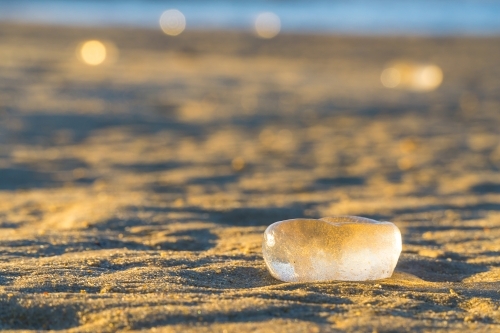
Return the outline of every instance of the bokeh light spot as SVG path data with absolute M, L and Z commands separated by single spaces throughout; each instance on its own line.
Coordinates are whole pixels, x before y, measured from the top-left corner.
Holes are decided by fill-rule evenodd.
M 91 40 L 83 43 L 80 48 L 80 56 L 82 61 L 87 64 L 92 66 L 96 66 L 102 64 L 106 59 L 107 53 L 105 45 L 101 42 L 96 40 Z
M 440 86 L 443 80 L 443 72 L 439 66 L 431 64 L 421 64 L 408 61 L 401 61 L 393 63 L 382 71 L 380 78 L 382 85 L 387 88 L 394 88 L 417 91 L 430 91 L 434 90 Z
M 275 37 L 280 32 L 281 28 L 281 23 L 280 19 L 276 14 L 269 12 L 265 12 L 260 14 L 256 17 L 255 24 L 255 30 L 257 35 L 262 38 L 269 39 Z
M 161 15 L 159 23 L 162 30 L 165 34 L 172 36 L 176 36 L 180 34 L 185 30 L 186 24 L 186 20 L 184 15 L 179 10 L 171 9 L 166 11 Z
M 442 82 L 443 77 L 442 70 L 438 66 L 432 65 L 428 65 L 426 66 L 422 66 L 417 72 L 415 76 L 415 83 L 420 89 L 425 90 L 433 90 L 440 86 Z
M 400 84 L 401 80 L 401 74 L 398 69 L 394 68 L 390 67 L 392 68 L 388 68 L 384 69 L 381 75 L 381 82 L 385 87 L 390 88 L 394 88 L 398 86 Z

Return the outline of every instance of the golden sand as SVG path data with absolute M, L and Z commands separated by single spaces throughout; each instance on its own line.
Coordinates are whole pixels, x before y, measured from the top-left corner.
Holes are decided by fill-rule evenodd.
M 16 330 L 54 329 L 81 332 L 154 329 L 167 332 L 387 332 L 458 332 L 499 330 L 500 250 L 500 80 L 499 39 L 396 39 L 280 35 L 269 41 L 250 34 L 187 31 L 174 38 L 159 31 L 127 30 L 89 30 L 73 28 L 1 25 L 0 34 L 0 328 Z M 369 282 L 282 283 L 269 276 L 261 254 L 262 233 L 268 225 L 278 220 L 348 214 L 395 222 L 403 234 L 403 252 L 392 279 Z M 379 75 L 393 59 L 434 64 L 442 69 L 443 83 L 435 91 L 417 92 L 383 87 Z M 74 54 L 83 41 L 103 40 L 117 48 L 114 61 L 89 67 Z

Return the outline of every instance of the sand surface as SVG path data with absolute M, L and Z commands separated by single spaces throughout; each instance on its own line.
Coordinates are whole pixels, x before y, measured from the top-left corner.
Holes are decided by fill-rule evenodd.
M 353 38 L 329 36 L 281 36 L 267 41 L 245 34 L 214 32 L 187 32 L 173 39 L 154 31 L 22 26 L 0 25 L 0 329 L 89 331 L 146 330 L 185 332 L 468 332 L 492 332 L 500 329 L 500 39 Z M 262 232 L 272 222 L 295 217 L 316 218 L 338 214 L 356 215 L 395 222 L 403 234 L 403 252 L 393 278 L 372 282 L 282 283 L 269 276 L 261 255 Z M 384 65 L 395 58 L 431 62 L 443 68 L 444 82 L 438 90 L 424 94 L 382 87 L 379 77 Z M 86 66 L 74 54 L 79 42 L 95 37 L 115 44 L 112 61 L 96 67 Z

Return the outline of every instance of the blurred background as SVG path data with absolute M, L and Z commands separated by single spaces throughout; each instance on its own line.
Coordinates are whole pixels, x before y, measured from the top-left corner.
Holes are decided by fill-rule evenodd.
M 6 21 L 84 26 L 127 26 L 147 28 L 157 28 L 158 19 L 162 12 L 171 8 L 179 10 L 187 19 L 187 29 L 211 29 L 248 31 L 253 29 L 257 15 L 266 12 L 272 12 L 281 22 L 282 32 L 311 33 L 338 33 L 372 35 L 376 34 L 391 35 L 413 34 L 422 35 L 492 35 L 500 32 L 500 24 L 498 18 L 500 7 L 499 1 L 446 0 L 438 1 L 422 0 L 406 1 L 384 0 L 330 1 L 318 0 L 308 1 L 294 0 L 288 1 L 282 0 L 232 1 L 228 0 L 204 1 L 114 0 L 101 1 L 83 0 L 70 1 L 54 0 L 31 1 L 27 0 L 13 1 L 1 0 L 0 5 L 0 19 Z
M 498 118 L 500 3 L 496 1 L 260 1 L 46 1 L 0 1 L 0 189 L 8 191 L 22 189 L 52 189 L 66 186 L 99 191 L 107 188 L 139 191 L 146 198 L 179 202 L 195 201 L 198 194 L 214 195 L 213 201 L 225 192 L 251 200 L 253 189 L 265 193 L 270 185 L 278 193 L 327 191 L 330 200 L 366 194 L 370 184 L 383 183 L 388 195 L 411 193 L 431 195 L 456 191 L 457 183 L 465 189 L 474 177 L 444 185 L 444 175 L 471 169 L 497 171 L 500 159 L 496 125 Z M 323 208 L 304 209 L 311 214 L 319 214 Z M 307 205 L 322 207 L 326 201 Z M 294 174 L 292 182 L 282 175 Z
M 302 191 L 364 192 L 370 182 L 386 181 L 388 194 L 403 191 L 433 194 L 438 190 L 449 191 L 438 171 L 473 167 L 497 170 L 500 156 L 495 129 L 487 129 L 498 121 L 500 3 L 496 1 L 259 1 L 23 1 L 0 1 L 0 145 L 0 189 L 9 190 L 74 186 L 92 189 L 119 186 L 162 196 L 162 200 L 191 200 L 190 191 L 218 195 L 230 189 L 243 196 L 246 185 L 253 189 L 255 177 L 275 179 L 274 172 L 309 170 L 292 181 L 276 181 L 283 194 L 292 188 Z M 271 183 L 264 181 L 262 191 Z M 406 180 L 413 185 L 401 186 Z

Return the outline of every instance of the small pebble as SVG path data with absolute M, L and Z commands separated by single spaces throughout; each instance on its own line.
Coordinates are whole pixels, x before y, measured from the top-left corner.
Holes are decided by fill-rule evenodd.
M 294 219 L 277 222 L 269 226 L 264 233 L 263 252 L 264 260 L 271 275 L 277 279 L 287 282 L 310 282 L 334 280 L 351 281 L 377 280 L 387 278 L 391 276 L 399 258 L 402 248 L 401 232 L 392 222 L 381 222 L 365 218 L 352 216 L 337 216 L 318 219 Z

